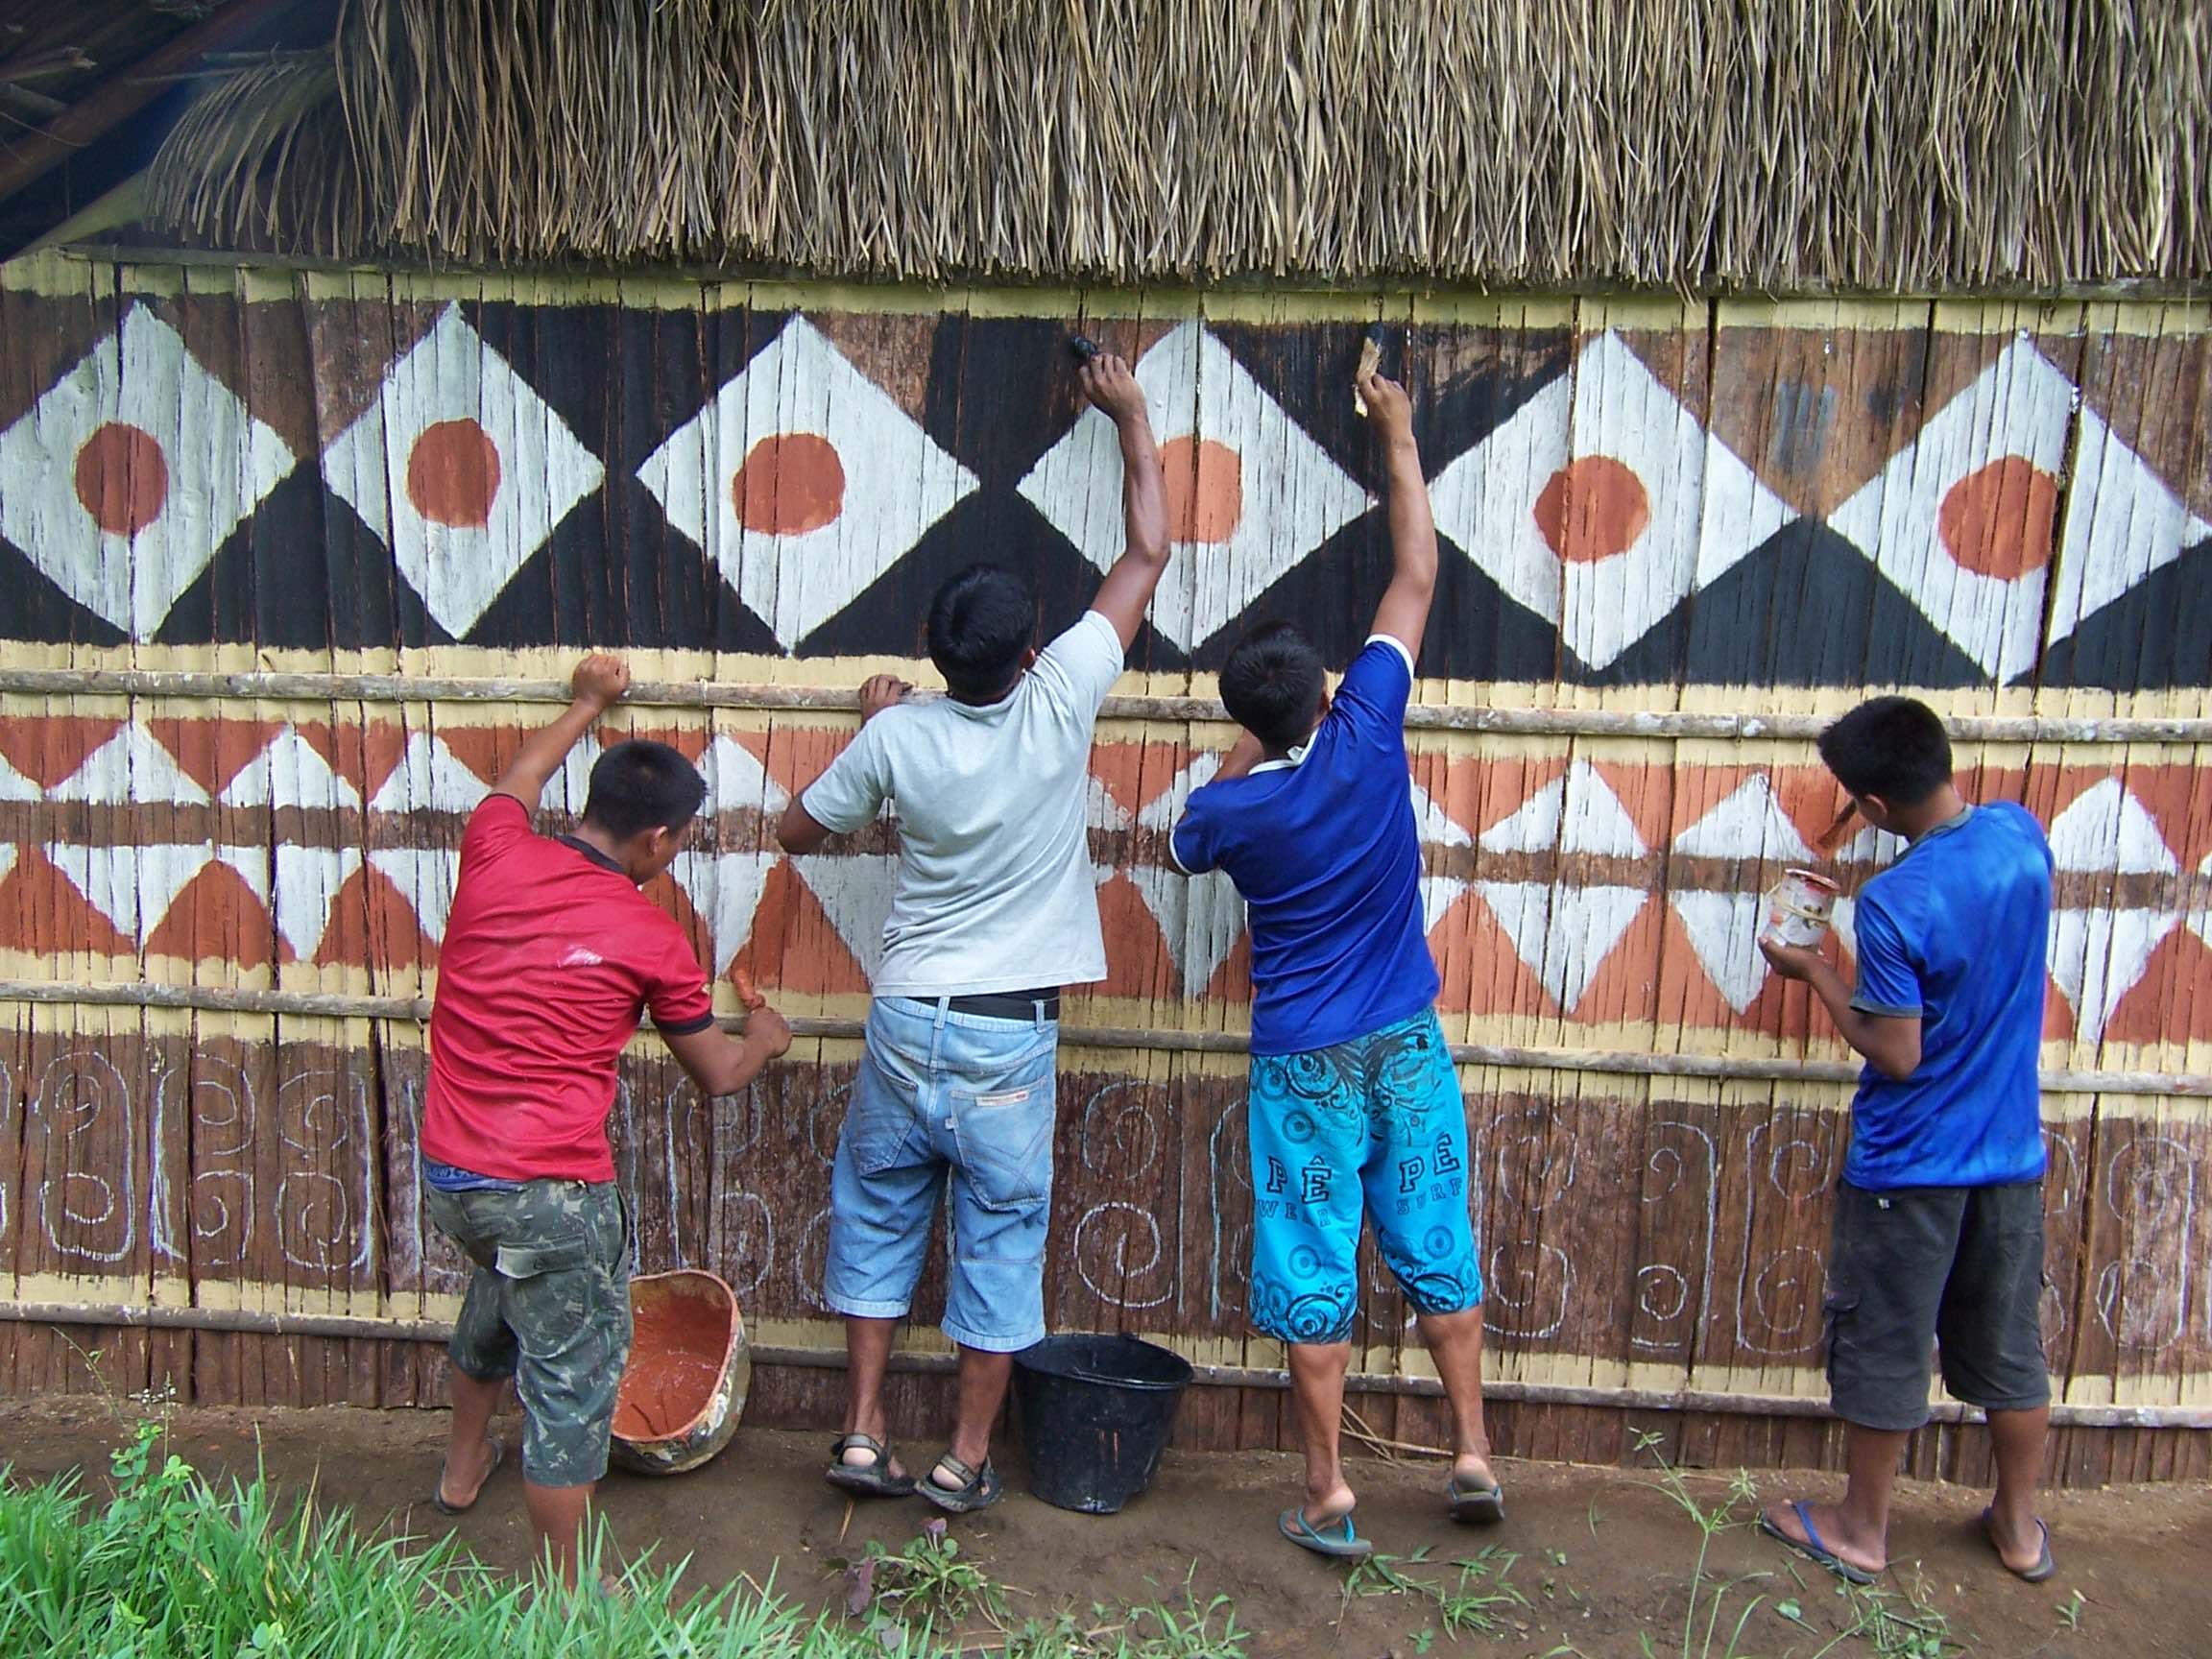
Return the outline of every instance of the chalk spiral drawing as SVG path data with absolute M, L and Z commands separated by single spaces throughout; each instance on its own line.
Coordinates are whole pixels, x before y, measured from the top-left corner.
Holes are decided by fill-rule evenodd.
M 2194 1162 L 2183 1143 L 2165 1136 L 2140 1136 L 2118 1148 L 2105 1168 L 2105 1199 L 2113 1214 L 2128 1228 L 2136 1247 L 2152 1240 L 2168 1247 L 2161 1261 L 2134 1255 L 2105 1264 L 2099 1277 L 2096 1299 L 2100 1322 L 2107 1334 L 2127 1349 L 2152 1349 L 2182 1338 L 2187 1324 L 2197 1209 L 2197 1185 Z
M 123 1074 L 98 1049 L 69 1048 L 55 1056 L 44 1070 L 25 1120 L 26 1164 L 33 1144 L 39 1145 L 42 1175 L 37 1190 L 38 1224 L 48 1248 L 63 1258 L 103 1264 L 120 1262 L 130 1255 L 137 1240 L 136 1154 L 132 1148 L 133 1105 Z M 96 1161 L 78 1151 L 79 1144 L 91 1142 L 96 1130 L 124 1149 L 123 1157 L 95 1165 L 119 1176 L 120 1184 L 84 1166 Z

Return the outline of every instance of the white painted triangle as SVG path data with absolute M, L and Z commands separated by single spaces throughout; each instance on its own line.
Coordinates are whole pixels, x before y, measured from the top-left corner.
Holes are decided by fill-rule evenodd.
M 749 939 L 767 875 L 781 854 L 757 849 L 733 853 L 713 854 L 687 852 L 678 854 L 670 872 L 709 926 L 715 977 L 721 976 Z
M 172 756 L 137 721 L 127 722 L 51 792 L 51 800 L 112 805 L 205 805 L 209 798 L 204 789 L 180 768 Z
M 1421 880 L 1424 935 L 1431 933 L 1451 907 L 1467 889 L 1469 884 L 1466 880 L 1451 877 L 1424 876 Z
M 17 848 L 12 844 L 0 842 L 0 880 L 4 878 L 12 870 L 18 859 Z
M 1607 885 L 1557 888 L 1545 883 L 1477 881 L 1476 889 L 1496 914 L 1522 961 L 1535 974 L 1564 1013 L 1572 1014 L 1648 897 L 1644 890 Z
M 1160 928 L 1187 997 L 1201 997 L 1215 973 L 1233 952 L 1244 926 L 1244 906 L 1232 879 L 1219 870 L 1196 877 L 1185 877 L 1180 871 L 1154 866 L 1132 867 L 1127 873 Z
M 1737 789 L 1682 832 L 1673 844 L 1673 852 L 1689 856 L 1737 860 L 1803 860 L 1812 857 L 1811 850 L 1777 800 L 1769 778 L 1762 773 L 1745 780 Z
M 1756 946 L 1762 898 L 1756 893 L 1689 890 L 1669 895 L 1703 970 L 1737 1014 L 1743 1013 L 1760 995 L 1769 968 Z
M 1133 815 L 1116 800 L 1096 775 L 1087 777 L 1085 796 L 1085 819 L 1087 827 L 1111 830 L 1126 830 L 1134 822 Z
M 1849 897 L 1839 897 L 1834 903 L 1831 915 L 1831 927 L 1845 955 L 1856 960 L 1855 901 Z
M 895 854 L 816 854 L 792 858 L 794 868 L 814 896 L 845 945 L 872 981 L 880 967 L 884 946 L 884 931 L 896 894 L 899 860 Z
M 44 798 L 44 792 L 36 782 L 13 767 L 4 757 L 0 757 L 0 801 L 36 801 Z
M 1893 863 L 1903 852 L 1907 844 L 1904 837 L 1866 825 L 1833 854 L 1836 862 L 1843 864 L 1867 863 L 1880 867 Z
M 2063 870 L 2128 874 L 2176 874 L 2179 866 L 2152 815 L 2117 778 L 2105 778 L 2090 787 L 2055 819 L 2048 837 L 2056 865 Z
M 140 941 L 156 928 L 180 892 L 215 854 L 206 844 L 156 844 L 147 846 L 51 844 L 44 849 L 48 857 L 95 908 L 121 933 Z
M 273 912 L 276 927 L 300 961 L 311 961 L 319 950 L 336 897 L 362 863 L 362 854 L 356 847 L 327 848 L 279 843 L 275 850 L 275 891 Z
M 260 846 L 219 846 L 214 851 L 214 858 L 234 871 L 245 882 L 251 891 L 266 905 L 270 900 L 270 853 L 268 848 Z
M 699 768 L 709 786 L 708 809 L 718 812 L 756 808 L 767 815 L 781 814 L 788 802 L 787 794 L 767 772 L 757 756 L 748 747 L 724 733 L 717 734 L 703 757 Z
M 416 810 L 469 812 L 490 793 L 490 785 L 456 758 L 441 739 L 419 730 L 408 734 L 400 761 L 369 804 L 372 810 L 390 812 Z
M 1623 806 L 1603 779 L 1587 761 L 1575 760 L 1564 775 L 1552 780 L 1507 817 L 1491 826 L 1477 840 L 1481 850 L 1494 853 L 1556 851 L 1602 855 L 1640 856 L 1647 851 Z
M 2187 917 L 2187 926 L 2208 946 L 2212 946 L 2212 904 L 2200 905 Z M 2199 877 L 2212 882 L 2212 854 L 2208 855 L 2199 866 L 2198 873 Z
M 233 779 L 219 798 L 225 805 L 320 808 L 360 807 L 362 799 L 350 781 L 336 773 L 319 751 L 289 724 L 275 736 L 261 754 Z
M 1457 847 L 1473 845 L 1473 835 L 1448 813 L 1417 783 L 1410 783 L 1410 789 L 1419 838 L 1425 844 Z
M 1148 801 L 1137 813 L 1136 820 L 1141 828 L 1156 830 L 1170 830 L 1180 819 L 1190 795 L 1212 781 L 1219 770 L 1222 755 L 1207 750 L 1195 755 L 1188 764 L 1177 772 L 1167 787 Z
M 371 851 L 368 860 L 394 883 L 415 911 L 423 934 L 434 943 L 442 941 L 455 889 L 460 855 L 457 849 L 385 848 Z
M 2096 1044 L 2120 1001 L 2139 983 L 2156 948 L 2181 920 L 2174 913 L 2143 909 L 2108 910 L 2063 909 L 2053 912 L 2050 925 L 2049 962 L 2051 975 L 2074 1009 L 2078 1040 Z

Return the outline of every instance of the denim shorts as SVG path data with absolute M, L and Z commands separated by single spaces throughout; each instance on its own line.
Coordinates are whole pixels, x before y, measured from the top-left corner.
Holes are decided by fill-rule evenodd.
M 1330 1344 L 1348 1340 L 1357 1309 L 1357 1255 L 1363 1213 L 1372 1222 L 1382 1256 L 1417 1313 L 1446 1315 L 1479 1306 L 1483 1286 L 1470 1216 L 1466 1113 L 1450 1051 L 1433 1008 L 1349 1042 L 1291 1055 L 1253 1057 L 1247 1120 L 1254 1196 L 1252 1320 L 1263 1334 L 1288 1343 Z
M 470 1259 L 475 1265 L 447 1352 L 456 1370 L 483 1382 L 514 1377 L 525 1416 L 523 1465 L 526 1479 L 544 1488 L 593 1483 L 605 1473 L 613 1415 L 634 1332 L 629 1295 L 631 1248 L 626 1209 L 616 1185 L 542 1178 L 507 1190 L 423 1191 L 427 1214 Z
M 825 1299 L 833 1311 L 850 1316 L 895 1319 L 907 1313 L 924 1262 L 940 1190 L 950 1183 L 952 1242 L 942 1329 L 958 1345 L 1005 1353 L 1028 1347 L 1045 1336 L 1042 1272 L 1049 1212 L 1053 1145 L 1057 1022 L 953 1013 L 941 1002 L 879 997 L 871 1005 L 863 1058 L 855 1077 L 833 1167 Z

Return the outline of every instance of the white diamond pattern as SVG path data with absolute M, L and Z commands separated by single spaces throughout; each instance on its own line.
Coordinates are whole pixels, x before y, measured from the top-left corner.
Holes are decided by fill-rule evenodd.
M 844 609 L 904 556 L 930 527 L 977 488 L 977 480 L 803 317 L 797 317 L 644 462 L 637 474 L 675 528 L 706 551 L 748 608 L 763 618 L 787 652 Z M 739 474 L 763 443 L 796 437 L 827 441 L 842 475 L 842 493 L 808 517 L 830 516 L 810 527 L 782 530 L 751 527 L 740 515 Z
M 2041 628 L 2049 565 L 2035 561 L 2015 575 L 1989 574 L 1961 564 L 1945 541 L 1943 517 L 1956 486 L 1986 468 L 2015 458 L 2051 479 L 2062 472 L 2067 433 L 2078 401 L 2075 386 L 2022 334 L 1922 426 L 1917 436 L 1831 517 L 1831 527 L 1868 554 L 1877 567 L 1930 621 L 1995 680 L 2007 681 L 2033 666 Z M 2012 483 L 2001 494 L 2000 517 L 2026 516 L 2026 488 Z M 2085 523 L 2079 533 L 2085 551 L 2092 545 L 2116 546 L 2123 532 L 2100 534 Z M 2013 525 L 2002 522 L 1988 527 L 1992 539 L 2003 538 Z
M 2141 979 L 2157 946 L 2183 919 L 2175 910 L 2151 907 L 2055 908 L 2050 924 L 2050 973 L 2075 1012 L 2078 1040 L 2097 1043 L 2119 1003 Z M 2176 875 L 2179 866 L 2152 815 L 2117 778 L 2106 778 L 2086 790 L 2053 821 L 2049 838 L 2056 866 L 2061 871 L 2160 876 Z
M 292 449 L 193 356 L 177 331 L 142 304 L 129 310 L 119 330 L 104 339 L 0 436 L 0 529 L 61 591 L 134 639 L 151 638 L 229 536 L 297 464 Z M 105 504 L 106 524 L 85 498 Z
M 1515 602 L 1554 627 L 1583 664 L 1602 670 L 1676 608 L 1693 589 L 1712 583 L 1795 517 L 1725 445 L 1712 435 L 1616 333 L 1608 330 L 1583 348 L 1571 374 L 1554 380 L 1432 481 L 1431 495 L 1439 528 Z M 1563 558 L 1546 535 L 1538 506 L 1556 480 L 1582 476 L 1569 469 L 1593 460 L 1625 469 L 1642 493 L 1642 522 L 1623 547 L 1599 558 Z
M 1155 435 L 1165 450 L 1184 438 L 1220 445 L 1237 458 L 1238 514 L 1224 540 L 1209 542 L 1178 541 L 1148 615 L 1153 628 L 1186 652 L 1205 643 L 1336 532 L 1368 510 L 1367 493 L 1295 422 L 1210 330 L 1195 320 L 1178 325 L 1145 351 L 1133 371 L 1145 395 Z M 1118 445 L 1112 421 L 1090 408 L 1022 481 L 1019 491 L 1097 567 L 1108 569 L 1125 547 Z
M 572 509 L 604 481 L 604 468 L 538 392 L 453 307 L 388 371 L 375 403 L 335 441 L 322 458 L 325 482 L 392 550 L 397 568 L 438 624 L 456 639 L 465 638 Z M 446 499 L 432 454 L 467 456 L 465 499 Z

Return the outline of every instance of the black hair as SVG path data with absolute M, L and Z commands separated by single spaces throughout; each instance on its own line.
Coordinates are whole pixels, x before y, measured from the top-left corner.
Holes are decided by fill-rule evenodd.
M 967 566 L 944 582 L 933 596 L 927 616 L 926 638 L 928 654 L 954 697 L 966 702 L 989 702 L 1005 693 L 1017 678 L 1023 654 L 1035 641 L 1037 605 L 1028 586 L 1013 572 L 989 563 Z
M 628 739 L 609 747 L 592 767 L 583 820 L 624 840 L 644 830 L 682 828 L 698 812 L 708 790 L 699 771 L 678 751 L 664 743 L 643 739 Z
M 1875 796 L 1895 807 L 1920 805 L 1953 779 L 1951 748 L 1941 720 L 1932 709 L 1913 699 L 1892 695 L 1878 697 L 1863 703 L 1828 726 L 1817 740 L 1818 752 L 1829 769 L 1852 796 Z
M 1314 730 L 1326 681 L 1326 666 L 1317 649 L 1293 623 L 1280 621 L 1262 624 L 1246 633 L 1232 650 L 1219 675 L 1219 693 L 1230 715 L 1271 750 L 1286 750 L 1306 741 Z

